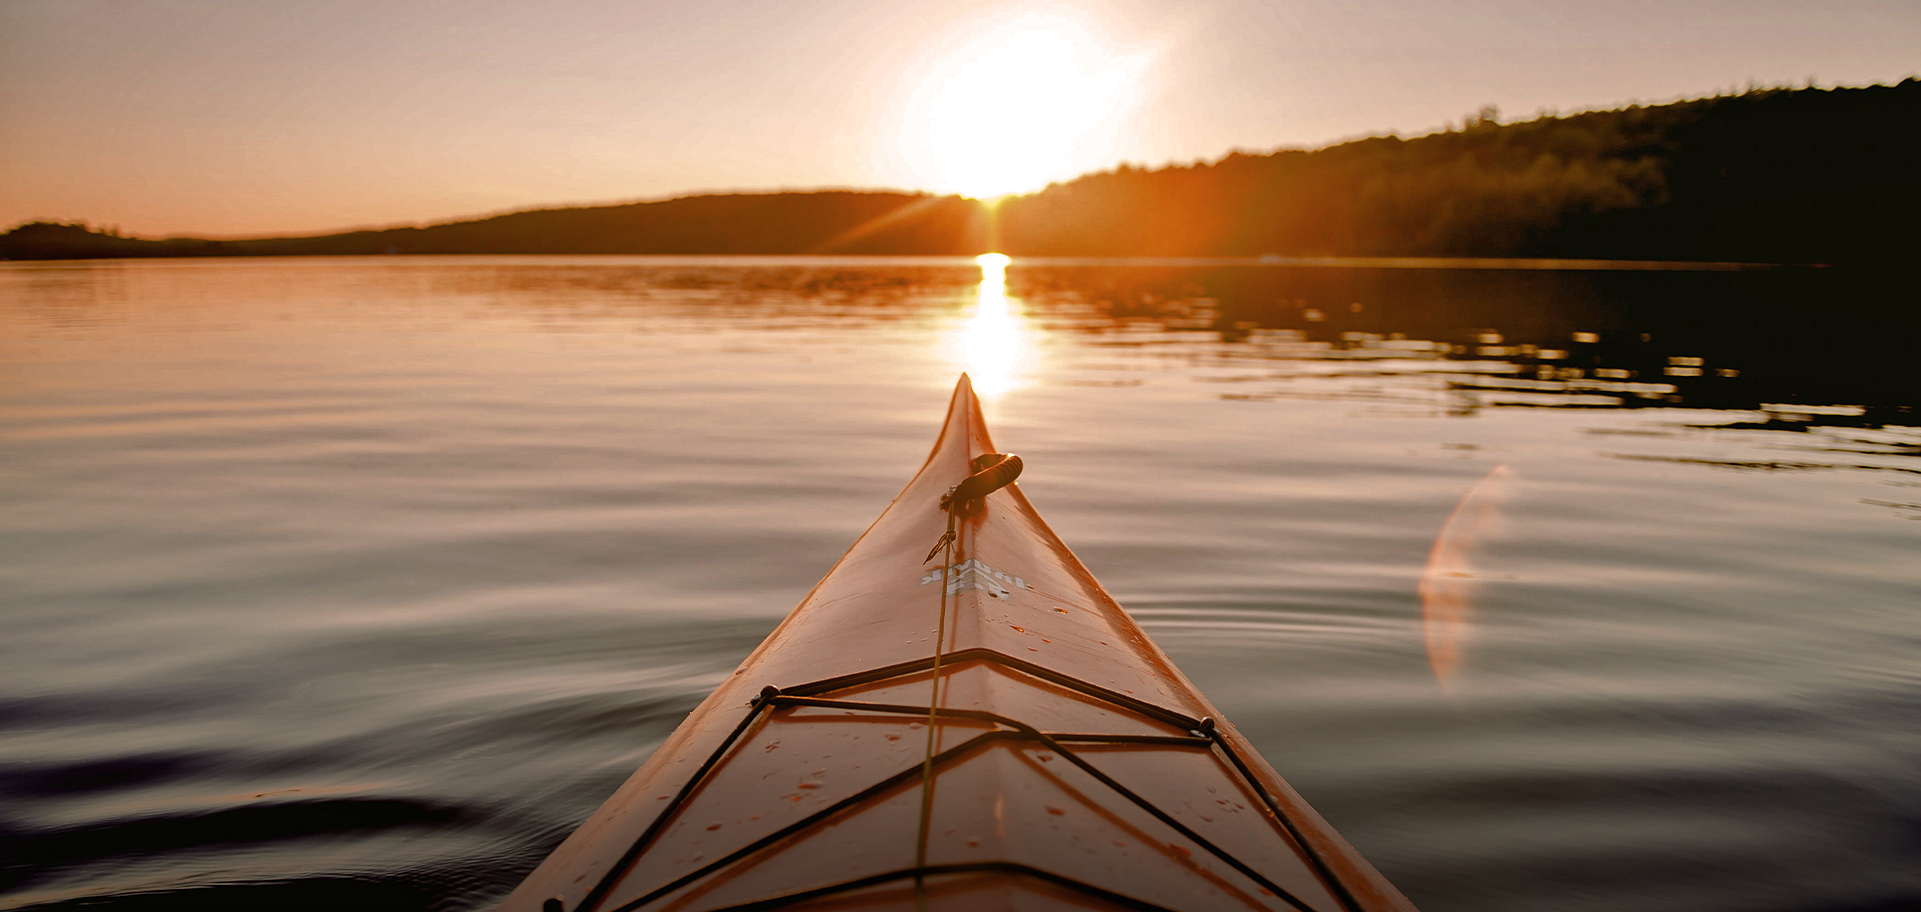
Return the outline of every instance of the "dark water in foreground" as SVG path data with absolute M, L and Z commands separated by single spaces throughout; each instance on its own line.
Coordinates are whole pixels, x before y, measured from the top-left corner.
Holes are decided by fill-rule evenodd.
M 388 258 L 0 266 L 0 907 L 484 909 L 590 812 L 768 631 L 882 509 L 924 457 L 957 372 L 973 371 L 1000 445 L 1025 456 L 1027 496 L 1186 672 L 1322 813 L 1425 910 L 1888 910 L 1921 908 L 1921 438 L 1916 427 L 1912 293 L 1818 271 L 1682 273 L 1347 268 L 1155 263 L 1015 263 L 1004 303 L 967 261 Z M 1452 613 L 1425 624 L 1420 580 L 1445 526 L 1432 592 Z

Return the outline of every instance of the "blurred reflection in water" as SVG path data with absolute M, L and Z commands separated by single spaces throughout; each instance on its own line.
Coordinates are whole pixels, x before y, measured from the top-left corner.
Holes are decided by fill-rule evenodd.
M 1028 322 L 1008 296 L 1006 273 L 1011 258 L 997 252 L 978 256 L 981 278 L 972 312 L 949 346 L 958 348 L 959 369 L 970 374 L 977 392 L 984 398 L 993 399 L 1024 384 L 1032 368 L 1030 361 L 1035 351 Z

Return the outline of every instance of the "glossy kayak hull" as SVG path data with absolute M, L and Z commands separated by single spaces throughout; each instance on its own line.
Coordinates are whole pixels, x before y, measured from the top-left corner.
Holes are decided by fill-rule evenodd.
M 974 459 L 995 452 L 970 383 L 962 376 L 934 450 L 918 474 L 810 594 L 619 790 L 508 897 L 505 910 L 936 909 L 1225 909 L 1412 910 L 1412 906 L 1281 779 L 1107 594 L 1012 484 L 949 514 L 942 497 L 975 470 Z M 951 524 L 955 537 L 928 557 Z

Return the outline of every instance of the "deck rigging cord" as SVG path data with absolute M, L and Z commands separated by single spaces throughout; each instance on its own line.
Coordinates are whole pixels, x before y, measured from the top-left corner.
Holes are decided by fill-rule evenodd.
M 953 564 L 953 552 L 956 539 L 956 511 L 948 510 L 946 531 L 933 551 L 944 553 L 940 584 L 940 594 L 930 678 L 930 696 L 926 718 L 927 735 L 921 774 L 921 800 L 916 844 L 915 865 L 916 870 L 925 870 L 933 794 L 933 766 L 937 726 L 937 711 L 941 678 L 940 660 L 945 648 L 945 625 L 949 578 Z M 915 878 L 915 899 L 918 912 L 926 912 L 925 877 L 918 874 Z
M 1218 751 L 1272 814 L 1342 908 L 1354 912 L 1360 907 L 1351 893 L 1210 718 L 1197 718 L 987 647 L 946 651 L 946 615 L 961 530 L 960 519 L 978 516 L 985 508 L 983 498 L 1012 482 L 1023 468 L 1018 455 L 986 454 L 971 461 L 971 474 L 942 498 L 940 508 L 947 513 L 947 528 L 923 564 L 944 553 L 934 650 L 929 657 L 786 687 L 766 686 L 748 703 L 748 712 L 571 912 L 594 912 L 602 907 L 638 860 L 729 755 L 756 721 L 779 709 L 813 708 L 925 718 L 929 733 L 922 763 L 895 773 L 619 905 L 609 912 L 632 912 L 832 818 L 919 779 L 922 795 L 914 866 L 726 906 L 713 912 L 768 910 L 911 878 L 917 909 L 927 908 L 926 881 L 928 877 L 991 872 L 1021 874 L 1124 907 L 1149 912 L 1172 912 L 1165 907 L 1015 861 L 928 865 L 934 771 L 991 743 L 1028 743 L 1052 752 L 1238 872 L 1293 909 L 1312 912 L 1308 903 L 1099 769 L 1066 745 L 1133 745 Z M 939 702 L 942 666 L 985 661 L 1180 728 L 1186 735 L 1158 735 L 1046 732 L 1013 718 L 985 710 L 941 708 Z M 836 699 L 833 692 L 924 672 L 932 674 L 927 707 Z M 938 752 L 935 732 L 941 719 L 970 720 L 995 726 Z M 567 912 L 559 896 L 543 902 L 544 912 Z
M 925 870 L 933 797 L 933 767 L 937 737 L 937 712 L 941 679 L 940 659 L 946 650 L 945 635 L 949 578 L 953 568 L 958 519 L 962 514 L 977 511 L 988 494 L 1011 483 L 1022 471 L 1021 457 L 1011 454 L 984 454 L 970 461 L 970 475 L 943 496 L 938 506 L 947 516 L 947 528 L 923 563 L 944 551 L 931 671 L 930 692 L 926 725 L 927 733 L 922 769 L 921 803 L 916 844 L 915 869 Z M 916 908 L 922 912 L 926 909 L 925 877 L 917 875 L 915 879 Z

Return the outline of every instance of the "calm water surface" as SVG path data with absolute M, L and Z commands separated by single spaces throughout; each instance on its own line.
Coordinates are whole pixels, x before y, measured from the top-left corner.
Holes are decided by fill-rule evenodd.
M 485 909 L 607 796 L 851 544 L 924 459 L 957 373 L 973 371 L 999 443 L 1027 459 L 1022 487 L 1068 543 L 1269 761 L 1425 910 L 1888 910 L 1921 908 L 1921 450 L 1905 296 L 1818 271 L 1666 272 L 1343 267 L 1305 264 L 1015 262 L 1003 296 L 969 260 L 387 258 L 89 263 L 0 268 L 0 907 Z

